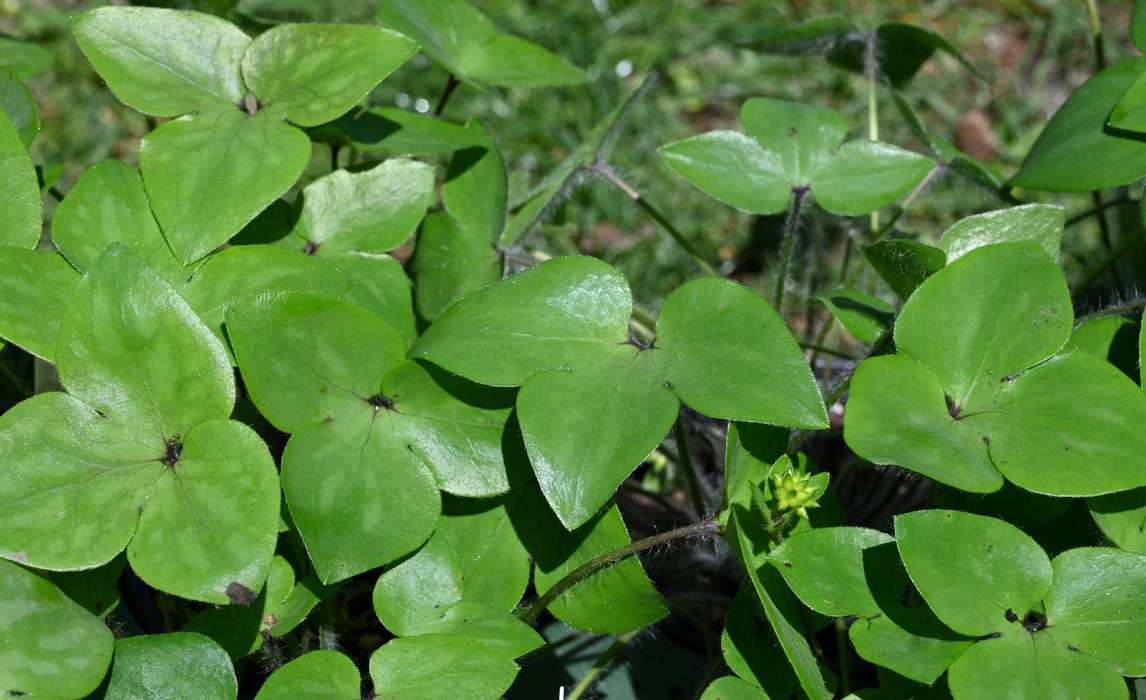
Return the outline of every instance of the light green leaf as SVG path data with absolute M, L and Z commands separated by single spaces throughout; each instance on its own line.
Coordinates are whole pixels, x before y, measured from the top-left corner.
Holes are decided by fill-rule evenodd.
M 259 106 L 275 118 L 287 118 L 294 124 L 305 127 L 329 122 L 348 111 L 384 78 L 418 51 L 418 46 L 408 38 L 385 28 L 347 24 L 281 24 L 256 37 L 242 59 L 242 73 L 248 87 L 258 99 Z
M 412 234 L 423 217 L 433 195 L 435 170 L 428 164 L 402 159 L 389 159 L 370 169 L 352 173 L 345 170 L 337 170 L 313 182 L 304 189 L 302 210 L 293 233 L 306 242 L 305 252 L 331 257 L 352 252 L 385 252 L 397 247 Z
M 530 573 L 530 557 L 514 529 L 503 499 L 460 500 L 455 499 L 447 500 L 435 534 L 443 537 L 451 543 L 461 566 L 461 598 L 490 604 L 511 612 L 520 601 L 528 584 Z
M 175 116 L 205 109 L 215 112 L 238 108 L 246 93 L 239 67 L 241 57 L 252 41 L 231 22 L 203 13 L 146 7 L 105 7 L 78 14 L 71 19 L 77 42 L 96 70 L 119 99 L 135 109 L 158 116 Z
M 496 700 L 512 683 L 519 670 L 512 658 L 501 651 L 472 640 L 446 635 L 429 634 L 391 640 L 375 651 L 370 657 L 370 672 L 376 696 L 396 700 L 447 700 L 465 698 L 469 700 Z
M 64 311 L 73 291 L 79 283 L 81 277 L 58 253 L 3 246 L 0 250 L 0 336 L 32 353 L 49 361 L 54 361 L 56 356 L 56 344 Z
M 813 105 L 766 98 L 750 98 L 742 105 L 740 117 L 746 132 L 755 139 L 766 152 L 774 154 L 784 173 L 784 178 L 790 188 L 807 186 L 813 183 L 812 175 L 824 158 L 844 141 L 847 129 L 844 117 L 838 111 Z
M 518 398 L 518 411 L 523 438 L 543 493 L 566 528 L 574 529 L 587 522 L 610 497 L 627 475 L 651 453 L 670 430 L 679 410 L 678 400 L 657 376 L 651 352 L 640 353 L 634 345 L 620 344 L 598 357 L 571 370 L 539 372 L 524 383 Z
M 1065 220 L 1065 208 L 1057 205 L 1029 204 L 970 216 L 956 223 L 945 232 L 937 243 L 937 247 L 947 253 L 947 265 L 974 249 L 990 244 L 1028 240 L 1034 240 L 1045 250 L 1052 260 L 1058 259 Z
M 0 629 L 4 630 L 5 642 L 0 648 L 0 691 L 6 695 L 60 698 L 83 698 L 96 689 L 111 663 L 114 637 L 103 621 L 72 601 L 48 580 L 15 564 L 0 559 Z
M 355 700 L 360 697 L 361 678 L 358 670 L 351 659 L 340 652 L 320 649 L 302 655 L 290 661 L 272 673 L 255 696 L 256 700 Z
M 370 311 L 398 332 L 407 348 L 412 345 L 416 334 L 411 286 L 403 265 L 390 255 L 351 253 L 345 255 L 333 256 L 329 262 L 350 279 L 355 284 L 342 298 L 351 303 Z
M 868 581 L 880 575 L 886 575 L 889 567 L 877 565 L 876 556 L 881 552 L 877 547 L 895 541 L 890 535 L 864 528 L 836 527 L 832 528 L 820 528 L 798 533 L 787 539 L 769 554 L 770 561 L 804 603 L 817 612 L 831 616 L 859 615 L 867 617 L 878 615 L 881 609 L 869 589 L 884 582 Z M 823 570 L 830 568 L 833 576 L 823 577 Z M 906 581 L 901 577 L 898 586 L 901 590 Z
M 221 647 L 205 636 L 191 632 L 177 632 L 165 634 L 141 635 L 117 640 L 115 644 L 115 656 L 110 679 L 105 696 L 106 700 L 127 700 L 146 697 L 208 697 L 227 700 L 237 697 L 238 687 L 231 659 Z
M 506 166 L 500 150 L 481 122 L 472 119 L 465 128 L 478 133 L 479 144 L 455 152 L 446 173 L 442 188 L 443 205 L 450 216 L 474 238 L 492 243 L 502 232 L 506 221 L 507 181 Z
M 535 44 L 519 37 L 498 33 L 483 43 L 469 42 L 463 45 L 457 59 L 464 71 L 464 75 L 474 81 L 502 87 L 540 87 L 581 84 L 591 81 L 586 73 L 566 60 Z
M 496 281 L 501 278 L 501 260 L 497 249 L 480 228 L 464 229 L 443 213 L 436 212 L 426 217 L 419 234 L 416 252 L 410 263 L 411 273 L 415 283 L 415 302 L 419 317 L 433 321 L 454 301 Z
M 849 638 L 860 657 L 917 682 L 931 685 L 975 642 L 975 638 L 956 633 L 940 621 L 930 607 L 913 592 L 909 606 L 903 603 L 904 591 L 902 587 L 898 591 L 886 590 L 877 593 L 881 614 L 872 618 L 858 620 L 849 627 Z
M 35 169 L 16 128 L 6 113 L 0 109 L 0 198 L 5 204 L 0 210 L 0 246 L 32 249 L 39 240 L 41 225 L 41 199 Z
M 237 109 L 216 113 L 202 113 L 184 117 L 165 123 L 144 138 L 140 149 L 140 166 L 152 208 L 170 246 L 180 260 L 189 263 L 202 257 L 226 241 L 295 183 L 310 158 L 310 142 L 303 132 L 279 120 L 264 110 L 251 115 Z
M 1146 4 L 1141 0 L 1136 0 L 1131 16 L 1130 27 L 1130 32 L 1131 38 L 1136 47 L 1141 51 L 1146 47 Z
M 415 344 L 410 355 L 426 359 L 476 382 L 498 386 L 519 386 L 539 371 L 574 367 L 603 348 L 627 341 L 626 327 L 632 312 L 632 295 L 623 276 L 607 264 L 589 257 L 554 258 L 469 295 L 446 310 Z
M 356 110 L 341 117 L 327 125 L 314 129 L 310 132 L 317 137 L 364 151 L 382 151 L 397 155 L 417 156 L 454 151 L 478 144 L 481 139 L 479 135 L 459 125 L 404 109 L 396 108 L 377 108 L 368 110 Z
M 419 550 L 383 571 L 376 581 L 373 593 L 373 608 L 380 622 L 395 636 L 411 636 L 425 632 L 446 608 L 462 599 L 462 565 L 449 539 L 435 533 Z
M 823 400 L 804 356 L 784 323 L 767 303 L 745 287 L 725 280 L 702 278 L 686 283 L 669 295 L 662 308 L 652 351 L 658 369 L 673 391 L 690 407 L 712 417 L 812 428 L 826 427 L 828 422 Z
M 726 676 L 714 680 L 705 690 L 700 700 L 769 700 L 769 696 L 761 689 L 735 676 Z
M 4 35 L 0 40 L 0 65 L 9 68 L 20 80 L 25 80 L 30 77 L 45 72 L 54 62 L 55 56 L 52 51 L 38 44 L 18 40 Z
M 939 618 L 957 632 L 976 636 L 987 635 L 1011 627 L 1015 619 L 1021 619 L 1039 603 L 1051 587 L 1052 576 L 1051 563 L 1039 545 L 1019 529 L 1001 520 L 957 511 L 927 510 L 895 516 L 896 538 L 903 562 L 913 582 Z
M 1133 83 L 1115 106 L 1110 114 L 1108 123 L 1111 128 L 1133 133 L 1139 133 L 1146 132 L 1146 75 L 1140 77 Z
M 936 165 L 930 158 L 882 142 L 857 140 L 845 144 L 833 152 L 830 158 L 818 163 L 811 177 L 814 200 L 821 208 L 839 215 L 858 215 L 877 210 L 893 202 L 923 179 Z
M 746 681 L 763 689 L 769 696 L 788 697 L 798 692 L 799 682 L 791 665 L 788 661 L 772 627 L 768 622 L 753 587 L 741 586 L 726 613 L 720 642 L 723 656 L 730 670 Z
M 57 208 L 52 221 L 52 239 L 60 251 L 77 270 L 85 273 L 109 244 L 118 241 L 135 252 L 168 283 L 177 287 L 182 286 L 190 273 L 172 252 L 153 217 L 140 173 L 137 169 L 117 160 L 104 160 L 84 173 Z
M 762 214 L 774 214 L 784 211 L 788 207 L 791 197 L 791 189 L 786 178 L 785 166 L 778 154 L 765 150 L 751 137 L 732 131 L 713 131 L 659 147 L 658 152 L 671 167 L 707 194 L 731 206 L 747 211 Z
M 1116 545 L 1122 549 L 1146 556 L 1146 486 L 1136 489 L 1090 498 L 1087 502 L 1093 517 L 1103 533 Z

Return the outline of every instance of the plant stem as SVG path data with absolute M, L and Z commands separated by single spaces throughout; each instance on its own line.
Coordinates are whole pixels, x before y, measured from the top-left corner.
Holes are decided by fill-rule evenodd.
M 606 166 L 596 160 L 585 166 L 586 169 L 603 177 L 623 192 L 668 232 L 674 240 L 696 263 L 707 276 L 719 276 L 718 271 L 706 261 L 701 254 L 675 226 L 655 207 L 651 204 L 638 192 Z
M 442 95 L 436 108 L 433 117 L 438 118 L 441 116 L 448 101 L 460 83 L 460 81 L 455 75 L 451 74 Z
M 636 635 L 640 629 L 618 636 L 608 650 L 598 658 L 577 684 L 568 696 L 566 696 L 567 700 L 578 700 L 584 692 L 600 674 L 604 669 L 624 648 Z
M 706 500 L 690 453 L 683 416 L 679 411 L 675 427 L 675 433 L 681 467 L 694 508 L 697 515 L 703 516 L 706 510 Z
M 1068 228 L 1079 223 L 1087 218 L 1098 215 L 1107 210 L 1116 207 L 1133 205 L 1137 206 L 1139 203 L 1132 200 L 1123 192 L 1120 196 L 1115 199 L 1104 202 L 1099 206 L 1080 213 L 1066 220 L 1064 227 Z
M 792 191 L 792 198 L 784 228 L 780 266 L 773 301 L 776 311 L 783 317 L 782 307 L 787 273 L 795 236 L 804 199 L 809 190 L 807 187 L 794 187 Z
M 799 343 L 801 348 L 812 350 L 816 353 L 823 353 L 835 356 L 847 360 L 853 360 L 858 358 L 841 350 L 822 344 L 822 338 L 818 338 L 819 342 L 805 342 Z M 831 329 L 831 324 L 834 319 L 830 319 L 825 325 L 825 331 L 820 336 L 826 336 L 827 329 Z
M 1092 286 L 1095 281 L 1109 269 L 1115 275 L 1114 265 L 1125 252 L 1142 238 L 1146 230 L 1140 227 L 1134 233 L 1124 239 L 1117 248 L 1110 250 L 1106 257 L 1096 266 L 1090 270 L 1071 292 L 1071 299 L 1074 300 L 1078 298 Z M 1119 278 L 1118 283 L 1119 293 L 1124 295 Z
M 621 548 L 603 554 L 587 562 L 568 574 L 542 595 L 522 619 L 528 624 L 532 624 L 553 601 L 572 586 L 599 571 L 641 551 L 674 540 L 699 535 L 711 535 L 719 532 L 719 526 L 714 517 L 696 523 L 671 530 L 639 540 Z
M 876 33 L 873 29 L 867 36 L 865 55 L 865 65 L 867 76 L 868 100 L 868 131 L 870 140 L 877 142 L 879 138 L 878 115 L 878 108 L 876 96 L 876 74 L 878 69 L 876 51 Z M 880 229 L 879 210 L 870 213 L 870 231 L 874 237 Z
M 1087 8 L 1092 32 L 1097 70 L 1100 71 L 1106 67 L 1104 48 L 1104 42 L 1097 5 L 1097 0 L 1086 0 Z

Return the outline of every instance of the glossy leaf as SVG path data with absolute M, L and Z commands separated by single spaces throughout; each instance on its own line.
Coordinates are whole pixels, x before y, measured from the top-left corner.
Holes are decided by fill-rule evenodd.
M 956 633 L 939 620 L 926 602 L 916 599 L 909 605 L 903 605 L 904 594 L 902 590 L 896 591 L 885 591 L 879 596 L 881 614 L 872 618 L 858 620 L 849 627 L 849 638 L 860 657 L 912 680 L 929 685 L 934 684 L 955 660 L 959 659 L 975 641 L 974 637 Z
M 140 165 L 152 208 L 173 251 L 185 264 L 199 259 L 228 239 L 294 184 L 310 157 L 310 144 L 305 134 L 263 110 L 251 116 L 235 109 L 216 113 L 202 113 L 184 117 L 165 123 L 144 138 L 140 151 Z
M 47 393 L 22 403 L 0 419 L 0 439 L 6 459 L 3 474 L 5 555 L 45 569 L 82 569 L 104 563 L 127 546 L 132 567 L 147 582 L 183 597 L 218 603 L 231 603 L 236 591 L 259 589 L 273 550 L 279 497 L 275 467 L 264 443 L 247 426 L 226 420 L 234 401 L 233 381 L 223 346 L 202 326 L 186 303 L 130 252 L 115 243 L 83 278 L 61 324 L 57 362 L 61 380 L 71 393 Z M 179 552 L 179 567 L 170 567 L 172 546 Z M 150 348 L 144 362 L 137 361 L 139 347 Z
M 49 361 L 54 361 L 56 356 L 56 344 L 65 308 L 81 277 L 58 253 L 11 247 L 0 248 L 0 336 L 32 353 Z
M 360 697 L 361 678 L 358 670 L 351 659 L 340 652 L 320 649 L 302 655 L 290 661 L 272 673 L 255 696 L 256 700 L 354 700 Z
M 998 244 L 974 250 L 929 278 L 902 308 L 894 333 L 900 357 L 875 358 L 862 364 L 853 378 L 844 438 L 862 457 L 876 462 L 900 464 L 971 492 L 991 492 L 1002 486 L 1002 476 L 1030 491 L 1063 496 L 1094 495 L 1141 486 L 1146 469 L 1125 468 L 1141 462 L 1145 443 L 1138 427 L 1146 418 L 1141 392 L 1116 369 L 1088 354 L 1055 355 L 1069 335 L 1073 315 L 1061 271 L 1034 242 Z
M 120 100 L 137 110 L 158 116 L 176 116 L 207 108 L 215 112 L 237 108 L 246 93 L 238 63 L 252 40 L 234 25 L 220 18 L 196 12 L 145 7 L 108 7 L 85 12 L 72 17 L 72 27 L 78 43 L 96 70 Z
M 210 697 L 225 700 L 237 697 L 237 683 L 231 660 L 224 650 L 205 636 L 191 632 L 177 632 L 165 634 L 140 635 L 117 640 L 115 644 L 115 656 L 109 683 L 104 697 L 108 700 L 125 700 L 142 697 Z
M 534 584 L 540 596 L 580 566 L 597 557 L 630 544 L 627 531 L 616 505 L 611 503 L 588 522 L 570 533 L 555 517 L 539 494 L 527 488 L 507 505 L 515 531 L 535 560 Z M 548 609 L 558 619 L 576 628 L 598 633 L 617 634 L 643 628 L 663 618 L 668 612 L 667 603 L 653 586 L 636 558 L 630 557 L 621 560 L 578 582 L 555 599 Z
M 1065 209 L 1059 205 L 1030 204 L 979 214 L 965 218 L 950 227 L 938 241 L 937 247 L 947 253 L 947 265 L 973 249 L 996 243 L 1015 242 L 1023 240 L 1034 240 L 1045 250 L 1052 260 L 1058 259 L 1065 219 Z
M 152 213 L 140 173 L 137 169 L 117 160 L 105 160 L 88 170 L 72 188 L 57 208 L 52 220 L 52 239 L 62 254 L 80 272 L 86 272 L 107 246 L 116 241 L 131 249 L 167 282 L 176 287 L 182 286 L 190 273 L 174 255 L 163 236 Z
M 498 650 L 475 641 L 446 635 L 428 634 L 391 640 L 373 653 L 370 659 L 370 672 L 376 696 L 399 700 L 449 700 L 455 698 L 465 698 L 473 700 L 496 700 L 510 686 L 519 669 L 511 657 Z
M 333 257 L 328 261 L 353 282 L 354 286 L 341 298 L 370 311 L 398 332 L 407 348 L 413 343 L 415 336 L 415 320 L 410 281 L 401 263 L 389 255 L 352 253 Z
M 13 124 L 24 147 L 27 148 L 40 130 L 40 122 L 37 105 L 34 96 L 27 86 L 9 69 L 0 67 L 0 110 L 6 114 Z
M 1111 128 L 1131 133 L 1141 133 L 1146 131 L 1146 79 L 1139 77 L 1129 88 L 1110 114 L 1108 123 Z
M 857 140 L 845 144 L 834 150 L 829 158 L 817 164 L 810 178 L 814 201 L 823 209 L 839 215 L 856 215 L 869 213 L 890 204 L 917 184 L 936 166 L 930 158 L 882 142 Z
M 304 240 L 306 252 L 332 258 L 351 252 L 385 252 L 397 247 L 412 234 L 423 217 L 433 195 L 434 172 L 432 167 L 423 163 L 401 159 L 389 159 L 368 170 L 352 173 L 345 170 L 337 170 L 313 182 L 304 189 L 304 203 L 293 234 Z
M 1073 92 L 1051 119 L 1034 144 L 1019 171 L 1010 181 L 1011 185 L 1028 188 L 1064 192 L 1082 192 L 1109 188 L 1128 183 L 1146 173 L 1146 142 L 1122 137 L 1105 129 L 1112 108 L 1146 69 L 1146 58 L 1138 57 L 1121 62 L 1098 73 Z M 1064 169 L 1064 163 L 1073 165 Z
M 620 344 L 593 361 L 582 361 L 577 368 L 540 372 L 524 383 L 518 397 L 518 412 L 524 441 L 541 488 L 557 516 L 571 530 L 587 522 L 630 472 L 653 451 L 670 430 L 679 410 L 679 401 L 658 377 L 651 352 L 640 353 L 634 345 Z
M 786 210 L 791 198 L 791 188 L 787 180 L 784 165 L 777 155 L 766 150 L 748 136 L 733 131 L 713 131 L 660 147 L 658 151 L 671 167 L 707 194 L 729 205 L 746 211 L 764 214 L 774 214 Z
M 788 329 L 770 305 L 743 286 L 712 278 L 701 278 L 682 285 L 665 300 L 659 319 L 652 354 L 669 387 L 690 407 L 711 417 L 811 428 L 827 427 L 827 416 L 821 395 L 805 358 Z M 752 392 L 742 392 L 743 386 L 752 386 Z
M 417 52 L 418 46 L 406 37 L 381 27 L 349 24 L 281 24 L 259 35 L 242 56 L 242 75 L 247 88 L 257 97 L 259 105 L 275 118 L 284 118 L 301 127 L 314 126 L 335 119 L 348 111 L 385 77 Z
M 632 295 L 624 278 L 606 263 L 587 257 L 554 258 L 470 295 L 447 309 L 416 343 L 410 355 L 424 358 L 474 381 L 497 386 L 518 386 L 538 371 L 575 367 L 582 359 L 627 340 L 626 327 L 632 311 Z
M 5 205 L 0 211 L 0 246 L 32 249 L 40 239 L 41 217 L 41 201 L 35 169 L 16 128 L 6 113 L 0 109 L 0 184 L 0 193 Z
M 435 532 L 450 542 L 461 566 L 461 594 L 464 599 L 486 603 L 511 612 L 516 607 L 525 592 L 530 576 L 530 556 L 516 532 L 502 498 L 495 500 L 487 499 L 463 501 L 451 508 L 448 500 Z
M 817 612 L 835 616 L 851 615 L 872 616 L 879 614 L 880 609 L 869 589 L 867 567 L 876 547 L 893 541 L 892 537 L 872 529 L 841 527 L 837 528 L 819 528 L 794 535 L 786 540 L 770 553 L 769 559 L 804 603 Z M 834 573 L 829 578 L 822 575 L 826 567 Z
M 938 617 L 957 632 L 972 635 L 988 635 L 1004 628 L 1013 621 L 1005 613 L 1022 618 L 1038 604 L 1051 588 L 1052 572 L 1050 562 L 1040 547 L 1021 530 L 1000 520 L 956 511 L 928 510 L 895 516 L 896 538 L 904 564 L 913 581 Z
M 847 331 L 861 342 L 873 343 L 889 329 L 894 321 L 895 311 L 894 307 L 882 300 L 852 289 L 841 289 L 814 297 L 814 299 L 824 304 Z
M 507 176 L 504 158 L 492 137 L 480 122 L 471 119 L 466 128 L 478 134 L 478 144 L 455 152 L 448 167 L 442 187 L 442 200 L 446 211 L 461 227 L 480 239 L 492 243 L 501 234 L 505 224 L 507 200 Z
M 94 691 L 104 677 L 111 662 L 114 637 L 103 621 L 69 599 L 51 582 L 16 564 L 0 560 L 0 628 L 5 629 L 5 642 L 0 648 L 0 689 L 5 695 L 62 698 L 82 698 Z
M 463 228 L 443 213 L 435 212 L 426 217 L 419 234 L 416 252 L 410 264 L 416 292 L 415 299 L 416 308 L 420 317 L 432 321 L 442 314 L 448 306 L 458 299 L 501 279 L 501 261 L 497 250 L 481 229 Z
M 386 0 L 377 13 L 380 20 L 417 41 L 426 53 L 461 80 L 476 86 L 487 85 L 532 87 L 586 83 L 589 79 L 582 71 L 563 59 L 526 40 L 498 33 L 487 17 L 464 0 L 423 0 L 417 3 L 406 0 Z
M 944 266 L 946 261 L 944 251 L 937 248 L 913 241 L 894 239 L 861 246 L 864 255 L 881 277 L 901 299 L 907 299 L 924 280 Z

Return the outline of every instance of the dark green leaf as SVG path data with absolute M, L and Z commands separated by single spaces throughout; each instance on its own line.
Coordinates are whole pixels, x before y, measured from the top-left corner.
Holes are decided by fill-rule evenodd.
M 884 301 L 853 289 L 842 289 L 813 297 L 827 306 L 834 316 L 848 332 L 862 342 L 873 343 L 884 334 L 894 321 L 895 315 L 895 308 Z
M 1104 534 L 1115 544 L 1122 549 L 1140 554 L 1146 555 L 1146 487 L 1090 498 L 1087 502 L 1092 515 Z
M 0 67 L 0 111 L 5 112 L 14 125 L 22 143 L 26 149 L 38 133 L 40 128 L 40 122 L 37 105 L 34 97 L 26 85 L 9 69 Z
M 476 145 L 481 139 L 480 135 L 455 124 L 406 110 L 395 108 L 376 108 L 346 114 L 328 125 L 313 129 L 312 133 L 342 145 L 348 145 L 363 151 L 383 151 L 398 155 L 418 156 L 452 151 Z
M 6 36 L 0 36 L 0 65 L 10 69 L 19 79 L 23 80 L 46 71 L 54 62 L 55 57 L 51 50 L 38 44 L 22 41 Z
M 885 240 L 861 246 L 862 252 L 883 279 L 902 300 L 908 298 L 922 282 L 945 265 L 945 253 L 940 249 L 913 241 L 903 240 Z

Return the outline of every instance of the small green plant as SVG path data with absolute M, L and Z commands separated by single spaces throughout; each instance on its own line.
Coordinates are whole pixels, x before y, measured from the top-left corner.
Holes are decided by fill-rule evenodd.
M 740 130 L 718 129 L 663 145 L 658 153 L 672 170 L 724 204 L 761 215 L 785 214 L 771 301 L 722 276 L 666 215 L 608 167 L 607 146 L 642 90 L 633 91 L 537 188 L 511 203 L 508 166 L 491 129 L 476 120 L 456 125 L 440 118 L 455 91 L 584 84 L 589 76 L 538 45 L 502 32 L 465 0 L 385 1 L 376 16 L 386 25 L 258 23 L 191 11 L 136 7 L 102 7 L 72 17 L 75 41 L 119 100 L 162 121 L 142 139 L 138 168 L 111 159 L 91 167 L 65 195 L 54 192 L 53 167 L 33 164 L 27 149 L 41 126 L 25 77 L 46 59 L 27 45 L 0 72 L 0 335 L 35 363 L 35 392 L 5 368 L 12 405 L 0 419 L 0 691 L 29 697 L 387 698 L 417 700 L 522 698 L 540 692 L 580 697 L 637 634 L 704 598 L 712 581 L 650 577 L 639 555 L 690 539 L 736 558 L 737 586 L 715 615 L 720 656 L 687 693 L 705 700 L 789 698 L 1141 698 L 1146 668 L 1146 413 L 1142 301 L 1130 297 L 1079 318 L 1075 302 L 1143 239 L 1142 216 L 1106 239 L 1105 259 L 1075 282 L 1058 265 L 1067 211 L 1049 202 L 1020 203 L 1030 190 L 1084 191 L 1121 187 L 1146 175 L 1141 139 L 1146 62 L 1136 57 L 1101 71 L 1069 97 L 1010 181 L 931 134 L 902 91 L 935 50 L 973 66 L 935 32 L 893 21 L 866 33 L 845 19 L 815 20 L 757 40 L 755 50 L 814 56 L 865 75 L 871 104 L 868 138 L 848 141 L 843 112 L 766 96 L 743 101 Z M 703 273 L 668 292 L 656 313 L 641 306 L 620 271 L 595 257 L 538 255 L 530 237 L 585 175 L 600 175 L 646 211 Z M 853 365 L 815 377 L 816 356 L 845 350 L 790 331 L 789 261 L 809 215 L 863 218 L 859 246 L 811 297 L 861 350 Z M 842 442 L 864 464 L 893 466 L 929 488 L 885 523 L 849 524 L 835 481 L 839 465 L 811 460 L 846 392 Z M 907 237 L 895 223 L 941 171 L 954 173 L 995 193 L 1001 207 L 962 219 L 931 245 Z M 434 117 L 369 104 L 368 93 L 420 50 L 450 74 Z M 543 692 L 526 685 L 551 660 L 567 673 L 570 634 L 607 641 L 581 680 L 541 673 Z M 877 140 L 876 89 L 887 88 L 923 153 Z M 706 425 L 719 431 L 719 485 L 707 482 L 688 440 Z M 674 527 L 634 540 L 635 503 L 674 512 Z M 1130 26 L 1133 42 L 1146 49 L 1146 0 L 1138 0 Z M 1095 196 L 1094 215 L 1139 201 Z M 340 649 L 336 637 L 357 625 L 362 649 Z M 41 237 L 44 192 L 61 199 Z M 330 163 L 315 164 L 316 144 L 329 149 Z

